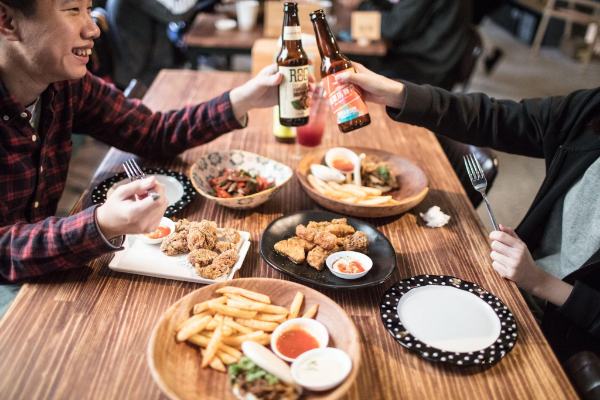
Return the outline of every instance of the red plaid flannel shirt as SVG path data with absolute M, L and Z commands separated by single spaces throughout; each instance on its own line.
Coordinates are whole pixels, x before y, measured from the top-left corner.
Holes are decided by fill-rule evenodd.
M 153 113 L 138 100 L 127 99 L 119 90 L 88 73 L 85 78 L 51 84 L 41 96 L 40 121 L 37 133 L 29 124 L 31 114 L 8 91 L 0 79 L 0 281 L 12 282 L 58 270 L 63 270 L 83 265 L 105 253 L 118 250 L 106 241 L 98 230 L 95 220 L 95 206 L 67 218 L 53 217 L 64 188 L 72 148 L 71 133 L 86 134 L 117 148 L 143 157 L 175 155 L 187 149 L 210 141 L 227 132 L 241 127 L 234 116 L 229 99 L 229 92 L 202 104 L 164 113 Z

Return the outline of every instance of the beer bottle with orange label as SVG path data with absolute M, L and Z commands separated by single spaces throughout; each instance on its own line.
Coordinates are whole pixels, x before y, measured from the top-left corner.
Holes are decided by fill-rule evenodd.
M 327 93 L 340 130 L 345 133 L 361 128 L 370 124 L 370 116 L 366 105 L 362 98 L 361 88 L 353 84 L 343 84 L 336 82 L 335 75 L 348 70 L 353 70 L 351 61 L 341 53 L 327 22 L 325 14 L 322 9 L 310 13 L 321 58 L 321 67 L 320 72 L 324 89 Z
M 290 127 L 307 125 L 309 118 L 309 109 L 308 102 L 309 84 L 308 57 L 302 47 L 301 36 L 301 30 L 299 20 L 297 3 L 287 2 L 284 5 L 284 16 L 282 34 L 282 48 L 277 58 L 278 70 L 282 73 L 283 77 L 279 87 L 279 116 L 281 125 Z

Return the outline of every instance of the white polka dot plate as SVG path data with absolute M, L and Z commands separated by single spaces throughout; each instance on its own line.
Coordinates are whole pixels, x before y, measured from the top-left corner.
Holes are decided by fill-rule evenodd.
M 518 336 L 516 322 L 512 314 L 501 300 L 478 285 L 452 276 L 421 275 L 396 282 L 384 295 L 380 304 L 380 311 L 383 324 L 398 343 L 428 360 L 435 362 L 442 362 L 458 366 L 488 365 L 498 362 L 515 346 Z

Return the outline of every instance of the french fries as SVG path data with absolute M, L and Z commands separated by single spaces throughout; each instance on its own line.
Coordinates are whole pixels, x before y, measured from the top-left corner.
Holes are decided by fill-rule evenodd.
M 375 188 L 360 186 L 350 183 L 352 179 L 347 179 L 345 184 L 340 184 L 332 181 L 326 182 L 309 173 L 307 179 L 310 185 L 320 194 L 330 198 L 336 200 L 350 204 L 354 204 L 364 206 L 372 206 L 391 205 L 398 204 L 398 201 L 394 200 L 391 195 L 383 196 L 381 190 Z
M 176 338 L 178 342 L 186 341 L 200 347 L 202 357 L 201 368 L 209 367 L 217 371 L 226 372 L 226 365 L 237 363 L 241 356 L 241 346 L 244 341 L 253 341 L 265 345 L 271 345 L 271 334 L 282 322 L 299 316 L 304 300 L 304 294 L 297 291 L 289 310 L 284 307 L 272 304 L 268 296 L 238 287 L 225 286 L 215 291 L 220 297 L 204 301 L 195 305 L 192 310 L 194 315 L 179 325 L 176 330 Z M 318 304 L 314 304 L 304 313 L 303 318 L 314 318 L 318 309 Z

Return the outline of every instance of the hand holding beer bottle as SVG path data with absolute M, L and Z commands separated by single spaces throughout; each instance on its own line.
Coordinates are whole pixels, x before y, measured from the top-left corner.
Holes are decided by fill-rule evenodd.
M 310 14 L 314 29 L 321 58 L 321 66 L 320 70 L 323 86 L 326 91 L 340 130 L 345 133 L 361 128 L 370 124 L 370 116 L 366 105 L 363 100 L 360 87 L 353 83 L 339 83 L 335 76 L 346 71 L 354 71 L 351 61 L 340 52 L 335 39 L 326 20 L 323 10 L 317 10 Z

